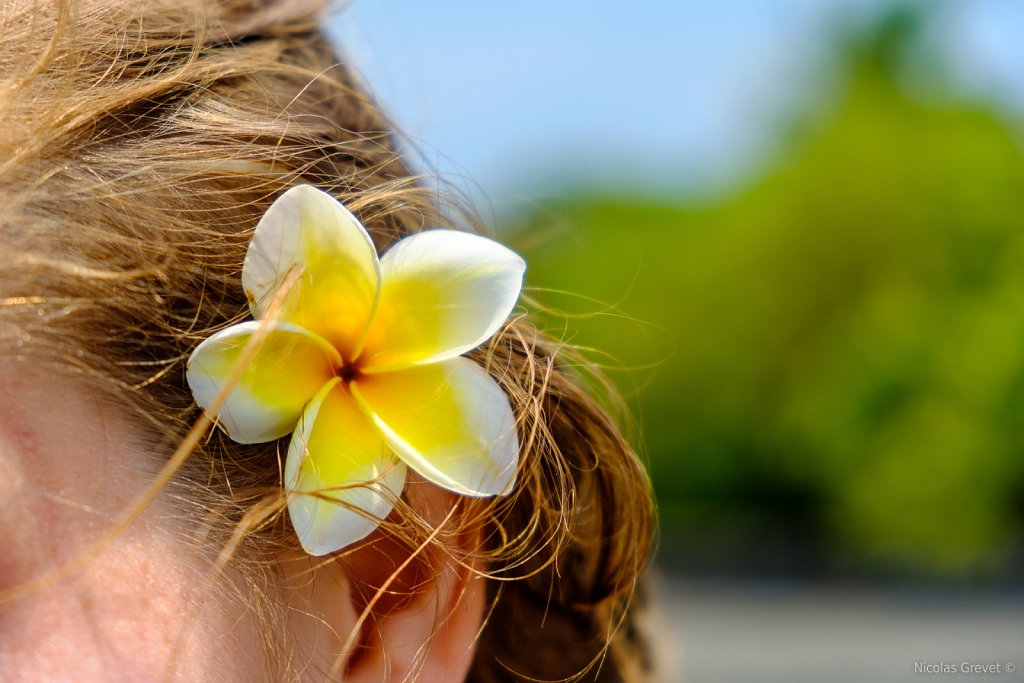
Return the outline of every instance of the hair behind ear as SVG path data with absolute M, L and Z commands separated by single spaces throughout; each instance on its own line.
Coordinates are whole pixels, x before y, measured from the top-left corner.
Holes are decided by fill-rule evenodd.
M 608 410 L 594 398 L 603 394 L 614 404 L 615 392 L 589 364 L 571 351 L 551 343 L 522 323 L 494 348 L 495 364 L 516 369 L 503 379 L 511 395 L 529 394 L 523 424 L 527 444 L 517 493 L 496 505 L 494 521 L 523 548 L 519 553 L 500 552 L 505 538 L 491 537 L 498 547 L 489 573 L 517 580 L 492 587 L 501 593 L 488 617 L 469 682 L 496 683 L 512 680 L 570 680 L 598 683 L 629 683 L 646 679 L 652 663 L 637 622 L 637 590 L 649 557 L 654 513 L 647 472 Z M 589 379 L 579 374 L 590 370 Z

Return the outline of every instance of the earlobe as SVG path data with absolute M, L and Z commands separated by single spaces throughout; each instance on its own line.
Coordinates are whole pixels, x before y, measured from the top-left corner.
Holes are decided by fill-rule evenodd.
M 469 555 L 479 544 L 479 533 L 444 534 L 445 549 L 431 544 L 410 560 L 413 549 L 379 531 L 358 548 L 339 558 L 301 558 L 284 563 L 291 616 L 289 620 L 295 639 L 297 664 L 306 671 L 303 681 L 342 680 L 353 683 L 394 683 L 418 680 L 457 683 L 466 679 L 485 610 L 486 581 L 479 576 L 479 568 L 455 559 Z M 410 505 L 431 525 L 457 529 L 459 497 L 420 480 L 406 490 Z

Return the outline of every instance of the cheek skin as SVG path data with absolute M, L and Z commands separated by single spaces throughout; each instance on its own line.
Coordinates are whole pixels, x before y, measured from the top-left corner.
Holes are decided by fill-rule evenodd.
M 158 500 L 89 562 L 69 576 L 0 602 L 0 679 L 6 683 L 65 681 L 92 683 L 159 681 L 176 665 L 174 680 L 195 683 L 250 683 L 267 679 L 264 650 L 258 626 L 244 606 L 230 603 L 225 590 L 203 595 L 211 562 L 186 546 L 167 505 Z M 135 453 L 130 430 L 113 409 L 100 404 L 86 387 L 25 369 L 22 364 L 2 363 L 0 371 L 0 593 L 20 585 L 75 557 L 110 529 L 114 521 L 151 480 L 153 454 Z

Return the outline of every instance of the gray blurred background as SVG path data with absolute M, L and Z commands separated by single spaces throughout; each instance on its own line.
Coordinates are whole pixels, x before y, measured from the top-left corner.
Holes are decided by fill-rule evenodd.
M 592 348 L 636 413 L 658 498 L 662 526 L 649 631 L 658 635 L 660 682 L 1024 680 L 1024 3 L 1017 0 L 832 0 L 467 3 L 450 0 L 356 0 L 331 20 L 330 29 L 405 133 L 411 158 L 470 198 L 499 235 L 527 257 L 532 293 L 551 310 L 544 322 L 552 334 Z M 943 663 L 955 673 L 930 673 Z M 988 668 L 964 674 L 964 664 Z

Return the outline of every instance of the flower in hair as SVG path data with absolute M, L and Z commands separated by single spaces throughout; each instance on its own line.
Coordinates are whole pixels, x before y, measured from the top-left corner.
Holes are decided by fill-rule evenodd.
M 435 484 L 468 497 L 508 494 L 515 481 L 519 449 L 512 409 L 505 393 L 480 365 L 462 355 L 487 341 L 501 328 L 518 299 L 526 264 L 518 255 L 488 238 L 453 230 L 429 230 L 402 239 L 378 259 L 374 245 L 361 223 L 334 198 L 308 185 L 289 189 L 271 205 L 257 226 L 242 268 L 242 282 L 255 320 L 230 326 L 201 343 L 188 360 L 187 379 L 198 404 L 207 412 L 238 372 L 235 367 L 250 339 L 267 324 L 266 335 L 213 417 L 236 443 L 263 443 L 291 434 L 284 475 L 290 518 L 303 548 L 312 555 L 327 554 L 364 538 L 387 516 L 405 484 L 407 466 Z

